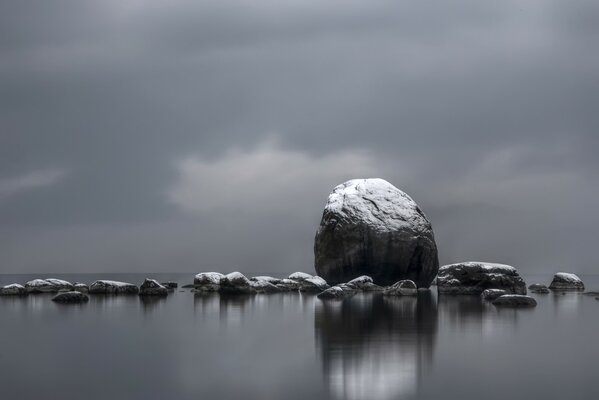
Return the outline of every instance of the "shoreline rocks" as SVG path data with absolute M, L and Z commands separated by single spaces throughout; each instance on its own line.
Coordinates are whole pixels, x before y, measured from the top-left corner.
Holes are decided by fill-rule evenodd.
M 224 274 L 216 272 L 205 272 L 195 275 L 193 286 L 198 291 L 218 291 L 220 287 L 220 282 L 225 276 Z
M 315 267 L 317 274 L 331 284 L 343 283 L 363 275 L 369 275 L 377 285 L 391 285 L 400 280 L 412 280 L 420 287 L 429 287 L 435 276 L 439 267 L 437 249 L 431 224 L 416 203 L 406 194 L 383 179 L 354 179 L 337 186 L 329 196 L 316 234 L 314 247 L 315 259 Z
M 247 277 L 239 272 L 233 272 L 226 275 L 220 280 L 218 292 L 222 293 L 231 294 L 251 294 L 253 290 L 251 283 Z
M 491 302 L 492 304 L 499 307 L 513 307 L 517 308 L 522 307 L 534 307 L 538 304 L 535 299 L 529 296 L 523 295 L 517 295 L 509 294 L 500 296 Z
M 72 290 L 73 286 L 70 282 L 64 280 L 52 278 L 46 279 L 35 279 L 27 282 L 25 285 L 26 290 L 30 293 L 36 294 L 37 293 L 57 293 L 59 290 L 64 289 Z
M 129 283 L 117 281 L 107 280 L 96 280 L 89 288 L 89 294 L 120 294 L 131 295 L 139 293 L 139 289 L 136 285 Z
M 549 288 L 553 290 L 584 290 L 584 284 L 580 278 L 576 275 L 571 273 L 558 272 L 554 276 Z
M 500 264 L 481 262 L 463 262 L 440 267 L 437 279 L 437 284 L 438 292 L 444 294 L 467 295 L 479 295 L 486 289 L 502 289 L 509 293 L 524 295 L 527 293 L 526 285 L 524 281 L 520 276 L 515 268 L 511 266 Z

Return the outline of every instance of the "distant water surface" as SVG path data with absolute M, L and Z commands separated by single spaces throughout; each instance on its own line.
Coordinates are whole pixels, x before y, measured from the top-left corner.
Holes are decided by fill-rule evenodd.
M 527 310 L 497 309 L 475 297 L 437 296 L 435 290 L 420 293 L 418 298 L 387 298 L 374 294 L 361 294 L 342 301 L 324 302 L 312 295 L 290 294 L 243 296 L 195 295 L 187 289 L 177 289 L 165 299 L 142 300 L 137 296 L 92 296 L 89 303 L 81 305 L 60 305 L 50 301 L 51 295 L 31 295 L 25 298 L 1 297 L 0 396 L 9 399 L 334 399 L 599 399 L 598 359 L 599 300 L 577 293 L 534 295 L 539 306 Z M 139 284 L 147 277 L 190 284 L 193 274 L 56 275 L 60 278 L 89 283 L 98 278 L 121 280 Z M 0 275 L 0 284 L 23 283 L 40 275 Z M 599 291 L 599 276 L 582 276 L 588 290 Z M 549 283 L 550 276 L 525 277 L 528 283 Z

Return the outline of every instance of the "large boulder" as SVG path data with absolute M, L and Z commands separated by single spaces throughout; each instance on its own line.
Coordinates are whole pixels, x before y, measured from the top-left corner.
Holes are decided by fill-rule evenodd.
M 199 291 L 218 291 L 220 288 L 220 282 L 225 276 L 224 274 L 216 272 L 204 272 L 196 275 L 194 279 L 194 285 L 195 289 Z
M 139 289 L 139 296 L 168 296 L 168 289 L 155 280 L 153 279 L 146 279 L 142 284 Z
M 348 281 L 363 275 L 371 276 L 376 284 L 388 286 L 400 280 L 412 280 L 420 287 L 429 287 L 438 270 L 438 258 L 437 249 L 431 225 L 427 218 L 418 206 L 408 195 L 384 180 L 380 179 L 354 179 L 337 186 L 329 196 L 325 207 L 320 225 L 316 234 L 314 247 L 316 272 L 328 282 L 334 284 Z
M 70 282 L 64 280 L 52 278 L 46 279 L 35 279 L 27 282 L 25 285 L 26 290 L 30 293 L 57 293 L 59 290 L 64 289 L 72 290 L 73 286 Z
M 555 290 L 584 290 L 584 285 L 581 279 L 577 275 L 570 273 L 559 272 L 554 275 L 554 277 L 549 287 L 549 288 Z
M 439 269 L 437 280 L 438 293 L 454 294 L 479 295 L 486 289 L 502 289 L 509 293 L 523 295 L 527 293 L 526 285 L 524 281 L 520 276 L 515 268 L 507 265 L 481 262 L 463 262 L 444 266 Z
M 136 285 L 129 283 L 117 281 L 107 280 L 96 280 L 89 288 L 89 294 L 139 294 L 139 289 Z
M 23 296 L 28 294 L 28 293 L 27 289 L 23 286 L 15 283 L 13 284 L 6 285 L 0 288 L 0 296 Z
M 219 291 L 226 294 L 249 294 L 254 293 L 250 280 L 241 273 L 239 272 L 233 272 L 226 275 L 220 280 Z

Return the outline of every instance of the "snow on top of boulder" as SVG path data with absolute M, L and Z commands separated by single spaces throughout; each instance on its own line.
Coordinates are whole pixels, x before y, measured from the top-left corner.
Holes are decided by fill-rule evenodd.
M 46 281 L 54 285 L 63 286 L 71 286 L 73 285 L 69 282 L 64 280 L 53 278 L 50 278 L 46 279 Z
M 295 272 L 290 275 L 289 274 L 289 279 L 296 280 L 305 280 L 313 278 L 313 275 L 308 274 L 303 272 Z
M 385 229 L 395 229 L 407 226 L 417 227 L 423 230 L 431 230 L 430 224 L 421 210 L 411 197 L 385 180 L 377 178 L 369 178 L 367 179 L 353 179 L 335 187 L 329 196 L 325 209 L 325 213 L 329 212 L 342 217 L 347 217 L 349 221 L 362 220 L 370 226 Z
M 119 281 L 107 280 L 96 280 L 92 285 L 92 286 L 97 285 L 104 285 L 108 286 L 119 287 L 136 286 L 136 285 L 129 283 Z
M 490 273 L 501 273 L 512 274 L 517 273 L 517 269 L 512 266 L 502 264 L 485 262 L 473 261 L 468 262 L 464 262 L 446 265 L 439 268 L 439 274 L 450 271 L 450 270 L 461 267 L 470 268 L 479 268 L 483 271 Z
M 581 282 L 581 279 L 576 275 L 572 273 L 559 272 L 554 275 L 554 278 L 557 278 L 563 281 L 572 282 Z
M 26 286 L 36 287 L 39 286 L 46 286 L 50 283 L 48 281 L 41 279 L 36 279 L 26 282 Z
M 225 276 L 224 274 L 217 272 L 204 272 L 196 274 L 194 280 L 196 284 L 202 283 L 207 284 L 207 283 L 214 284 L 219 284 L 220 282 Z
M 24 286 L 16 283 L 14 283 L 12 284 L 6 285 L 1 288 L 5 289 L 24 289 Z

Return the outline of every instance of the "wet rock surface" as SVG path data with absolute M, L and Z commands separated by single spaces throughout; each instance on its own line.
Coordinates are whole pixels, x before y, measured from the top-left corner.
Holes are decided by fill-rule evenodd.
M 509 293 L 524 295 L 527 293 L 526 285 L 524 281 L 520 276 L 515 268 L 511 266 L 500 264 L 481 262 L 463 262 L 444 266 L 439 269 L 439 273 L 437 279 L 437 286 L 439 293 L 447 294 L 466 295 L 474 294 L 479 295 L 486 289 L 502 289 Z
M 317 274 L 332 284 L 346 282 L 363 275 L 370 276 L 377 285 L 390 285 L 400 280 L 408 279 L 413 281 L 420 287 L 429 287 L 438 270 L 438 260 L 437 249 L 431 224 L 418 206 L 408 195 L 382 179 L 354 179 L 337 186 L 329 196 L 315 239 L 315 267 Z

